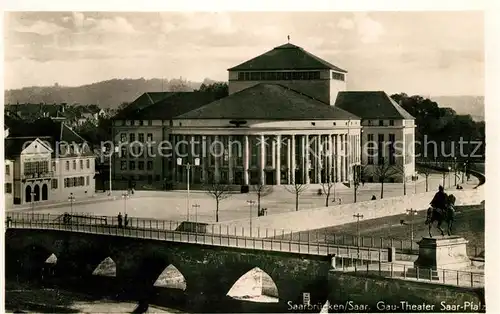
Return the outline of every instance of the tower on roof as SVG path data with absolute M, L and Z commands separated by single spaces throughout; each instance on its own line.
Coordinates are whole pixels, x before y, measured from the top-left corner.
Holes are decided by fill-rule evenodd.
M 347 71 L 340 68 L 312 54 L 300 47 L 289 43 L 290 37 L 288 34 L 288 42 L 254 58 L 228 69 L 229 75 L 229 95 L 260 83 L 269 83 L 279 84 L 303 93 L 309 96 L 331 105 L 335 104 L 338 92 L 346 90 Z

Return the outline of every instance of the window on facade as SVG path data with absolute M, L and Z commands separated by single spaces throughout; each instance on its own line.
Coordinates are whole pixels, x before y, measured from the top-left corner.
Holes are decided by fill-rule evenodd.
M 122 142 L 126 142 L 127 140 L 127 134 L 125 133 L 121 133 L 120 136 L 120 141 Z
M 85 176 L 84 178 L 83 176 L 79 178 L 80 184 L 80 186 L 84 186 L 85 184 Z
M 367 146 L 367 163 L 370 164 L 374 164 L 374 145 L 375 147 L 374 139 L 374 135 L 372 134 L 367 134 L 368 145 Z
M 135 170 L 135 161 L 130 161 L 129 164 L 129 170 Z
M 344 81 L 345 79 L 345 75 L 341 73 L 333 72 L 332 73 L 332 79 L 337 80 Z
M 73 164 L 72 169 L 75 170 L 76 170 L 76 162 L 74 159 L 72 163 Z
M 86 186 L 89 186 L 90 184 L 90 180 L 89 176 L 86 176 Z
M 7 194 L 11 194 L 12 192 L 12 183 L 5 183 L 5 193 Z
M 373 125 L 373 121 L 372 120 L 368 120 L 368 125 L 371 126 Z
M 122 120 L 121 123 L 122 126 L 125 126 L 126 124 L 126 120 Z
M 394 126 L 395 124 L 394 125 L 394 120 L 389 120 L 389 124 L 390 126 Z
M 77 177 L 73 177 L 72 180 L 72 186 L 78 186 L 78 178 Z
M 121 161 L 120 168 L 122 170 L 127 170 L 127 162 L 125 161 Z
M 70 167 L 70 165 L 69 161 L 66 161 L 65 166 L 66 171 L 69 171 Z
M 126 158 L 127 156 L 127 148 L 124 146 L 122 146 L 121 149 L 121 153 L 120 158 Z
M 6 175 L 10 175 L 10 165 L 6 165 L 5 168 L 5 173 Z
M 144 170 L 144 165 L 145 167 L 144 162 L 145 161 L 139 161 L 138 164 L 138 170 Z
M 134 142 L 135 140 L 135 133 L 133 133 L 129 134 L 129 136 L 130 142 Z
M 52 179 L 51 184 L 51 188 L 53 189 L 57 189 L 58 187 L 58 180 L 56 179 Z
M 138 141 L 142 143 L 144 142 L 144 133 L 139 133 L 138 136 Z
M 384 126 L 384 120 L 379 120 L 379 126 Z
M 316 80 L 320 79 L 320 71 L 287 71 L 283 72 L 238 72 L 238 81 L 264 81 L 287 80 Z M 344 80 L 344 74 L 337 73 L 339 80 Z
M 144 125 L 143 120 L 139 120 L 139 126 L 143 126 Z
M 392 165 L 396 164 L 395 163 L 395 134 L 389 134 L 389 143 L 390 141 L 389 150 L 389 163 Z
M 84 169 L 83 164 L 83 160 L 81 160 L 79 161 L 80 167 L 80 169 Z
M 149 142 L 153 141 L 153 134 L 151 133 L 147 133 L 147 141 Z
M 148 126 L 151 126 L 152 124 L 152 120 L 148 120 Z
M 52 171 L 55 172 L 56 170 L 56 163 L 54 160 L 52 163 Z
M 151 160 L 147 161 L 147 170 L 153 170 L 153 161 L 149 161 Z
M 88 158 L 86 161 L 86 168 L 89 169 L 90 167 L 90 161 Z
M 379 164 L 383 164 L 384 162 L 384 134 L 378 134 L 378 162 Z
M 37 162 L 25 162 L 24 165 L 24 174 L 26 175 L 47 173 L 49 170 L 49 165 L 48 161 L 39 161 Z

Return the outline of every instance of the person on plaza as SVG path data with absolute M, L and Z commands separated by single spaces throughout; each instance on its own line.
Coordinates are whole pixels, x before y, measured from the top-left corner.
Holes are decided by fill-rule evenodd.
M 124 219 L 124 226 L 127 227 L 129 222 L 128 218 L 128 214 L 125 214 Z
M 363 180 L 362 178 L 361 181 L 362 186 L 364 186 L 365 182 L 364 178 Z
M 376 196 L 374 195 L 373 194 L 371 200 L 376 200 Z
M 123 222 L 121 213 L 120 211 L 117 218 L 118 222 L 118 227 L 121 228 L 122 228 L 123 224 L 122 226 L 122 222 Z
M 440 185 L 437 192 L 430 203 L 430 205 L 434 208 L 443 212 L 446 210 L 447 203 L 447 199 L 448 197 L 444 190 L 443 186 Z

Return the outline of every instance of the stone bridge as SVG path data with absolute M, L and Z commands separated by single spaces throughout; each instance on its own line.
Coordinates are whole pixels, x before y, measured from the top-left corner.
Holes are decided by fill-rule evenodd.
M 228 292 L 236 281 L 247 272 L 257 267 L 269 275 L 276 285 L 279 296 L 279 303 L 266 303 L 263 310 L 267 312 L 287 312 L 287 301 L 302 304 L 303 293 L 310 293 L 311 303 L 325 303 L 328 293 L 328 273 L 331 267 L 331 258 L 327 256 L 254 250 L 187 243 L 180 243 L 156 240 L 97 234 L 89 234 L 57 230 L 38 230 L 8 228 L 6 235 L 6 273 L 10 275 L 19 274 L 39 275 L 46 266 L 45 260 L 53 253 L 57 258 L 57 263 L 52 272 L 57 276 L 65 278 L 75 278 L 89 290 L 106 288 L 112 290 L 116 297 L 151 298 L 156 294 L 153 284 L 167 266 L 174 265 L 184 277 L 186 282 L 186 289 L 180 297 L 191 310 L 199 312 L 216 311 L 219 305 L 237 312 L 241 302 L 227 296 Z M 116 263 L 116 277 L 111 279 L 92 275 L 93 270 L 108 256 Z M 240 309 L 245 312 L 251 309 Z

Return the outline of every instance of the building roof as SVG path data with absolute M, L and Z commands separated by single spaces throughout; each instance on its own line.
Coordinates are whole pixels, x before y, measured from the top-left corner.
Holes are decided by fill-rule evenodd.
M 177 116 L 198 108 L 211 102 L 217 99 L 217 94 L 213 92 L 204 92 L 194 91 L 192 92 L 170 92 L 163 97 L 163 99 L 152 104 L 142 106 L 141 110 L 139 105 L 136 108 L 125 111 L 114 119 L 135 119 L 152 120 L 154 119 L 169 120 Z M 140 98 L 146 95 L 151 93 L 147 93 L 138 98 Z M 150 101 L 154 101 L 153 97 Z
M 360 119 L 353 114 L 341 109 L 315 99 L 309 96 L 278 84 L 258 84 L 251 87 L 230 95 L 224 98 L 212 102 L 199 108 L 177 116 L 176 119 L 248 119 L 271 120 L 316 120 L 323 119 L 333 120 Z
M 339 92 L 335 103 L 335 107 L 341 108 L 354 114 L 364 119 L 415 119 L 411 115 L 398 104 L 383 91 L 344 91 Z
M 288 43 L 277 47 L 267 52 L 227 70 L 230 71 L 242 71 L 249 70 L 253 71 L 260 70 L 312 70 L 329 69 L 344 73 L 348 72 L 308 52 L 302 48 L 292 44 Z
M 21 151 L 22 143 L 21 146 L 15 144 L 16 140 L 23 143 L 30 139 L 33 140 L 36 138 L 45 138 L 50 144 L 54 154 L 58 152 L 59 154 L 63 153 L 61 149 L 57 150 L 55 145 L 59 145 L 66 143 L 70 145 L 77 144 L 84 147 L 89 147 L 86 140 L 84 139 L 62 121 L 54 121 L 48 117 L 44 119 L 39 119 L 32 123 L 26 124 L 24 128 L 11 135 L 12 139 L 6 138 L 15 142 L 11 145 L 9 155 L 15 154 L 19 155 Z M 85 148 L 80 154 L 82 156 L 89 156 L 93 155 L 90 149 Z M 74 154 L 69 154 L 66 156 L 77 156 Z
M 153 105 L 158 102 L 177 93 L 173 92 L 146 92 L 140 96 L 122 110 L 117 113 L 112 119 L 123 119 L 131 116 L 135 114 L 149 106 Z

